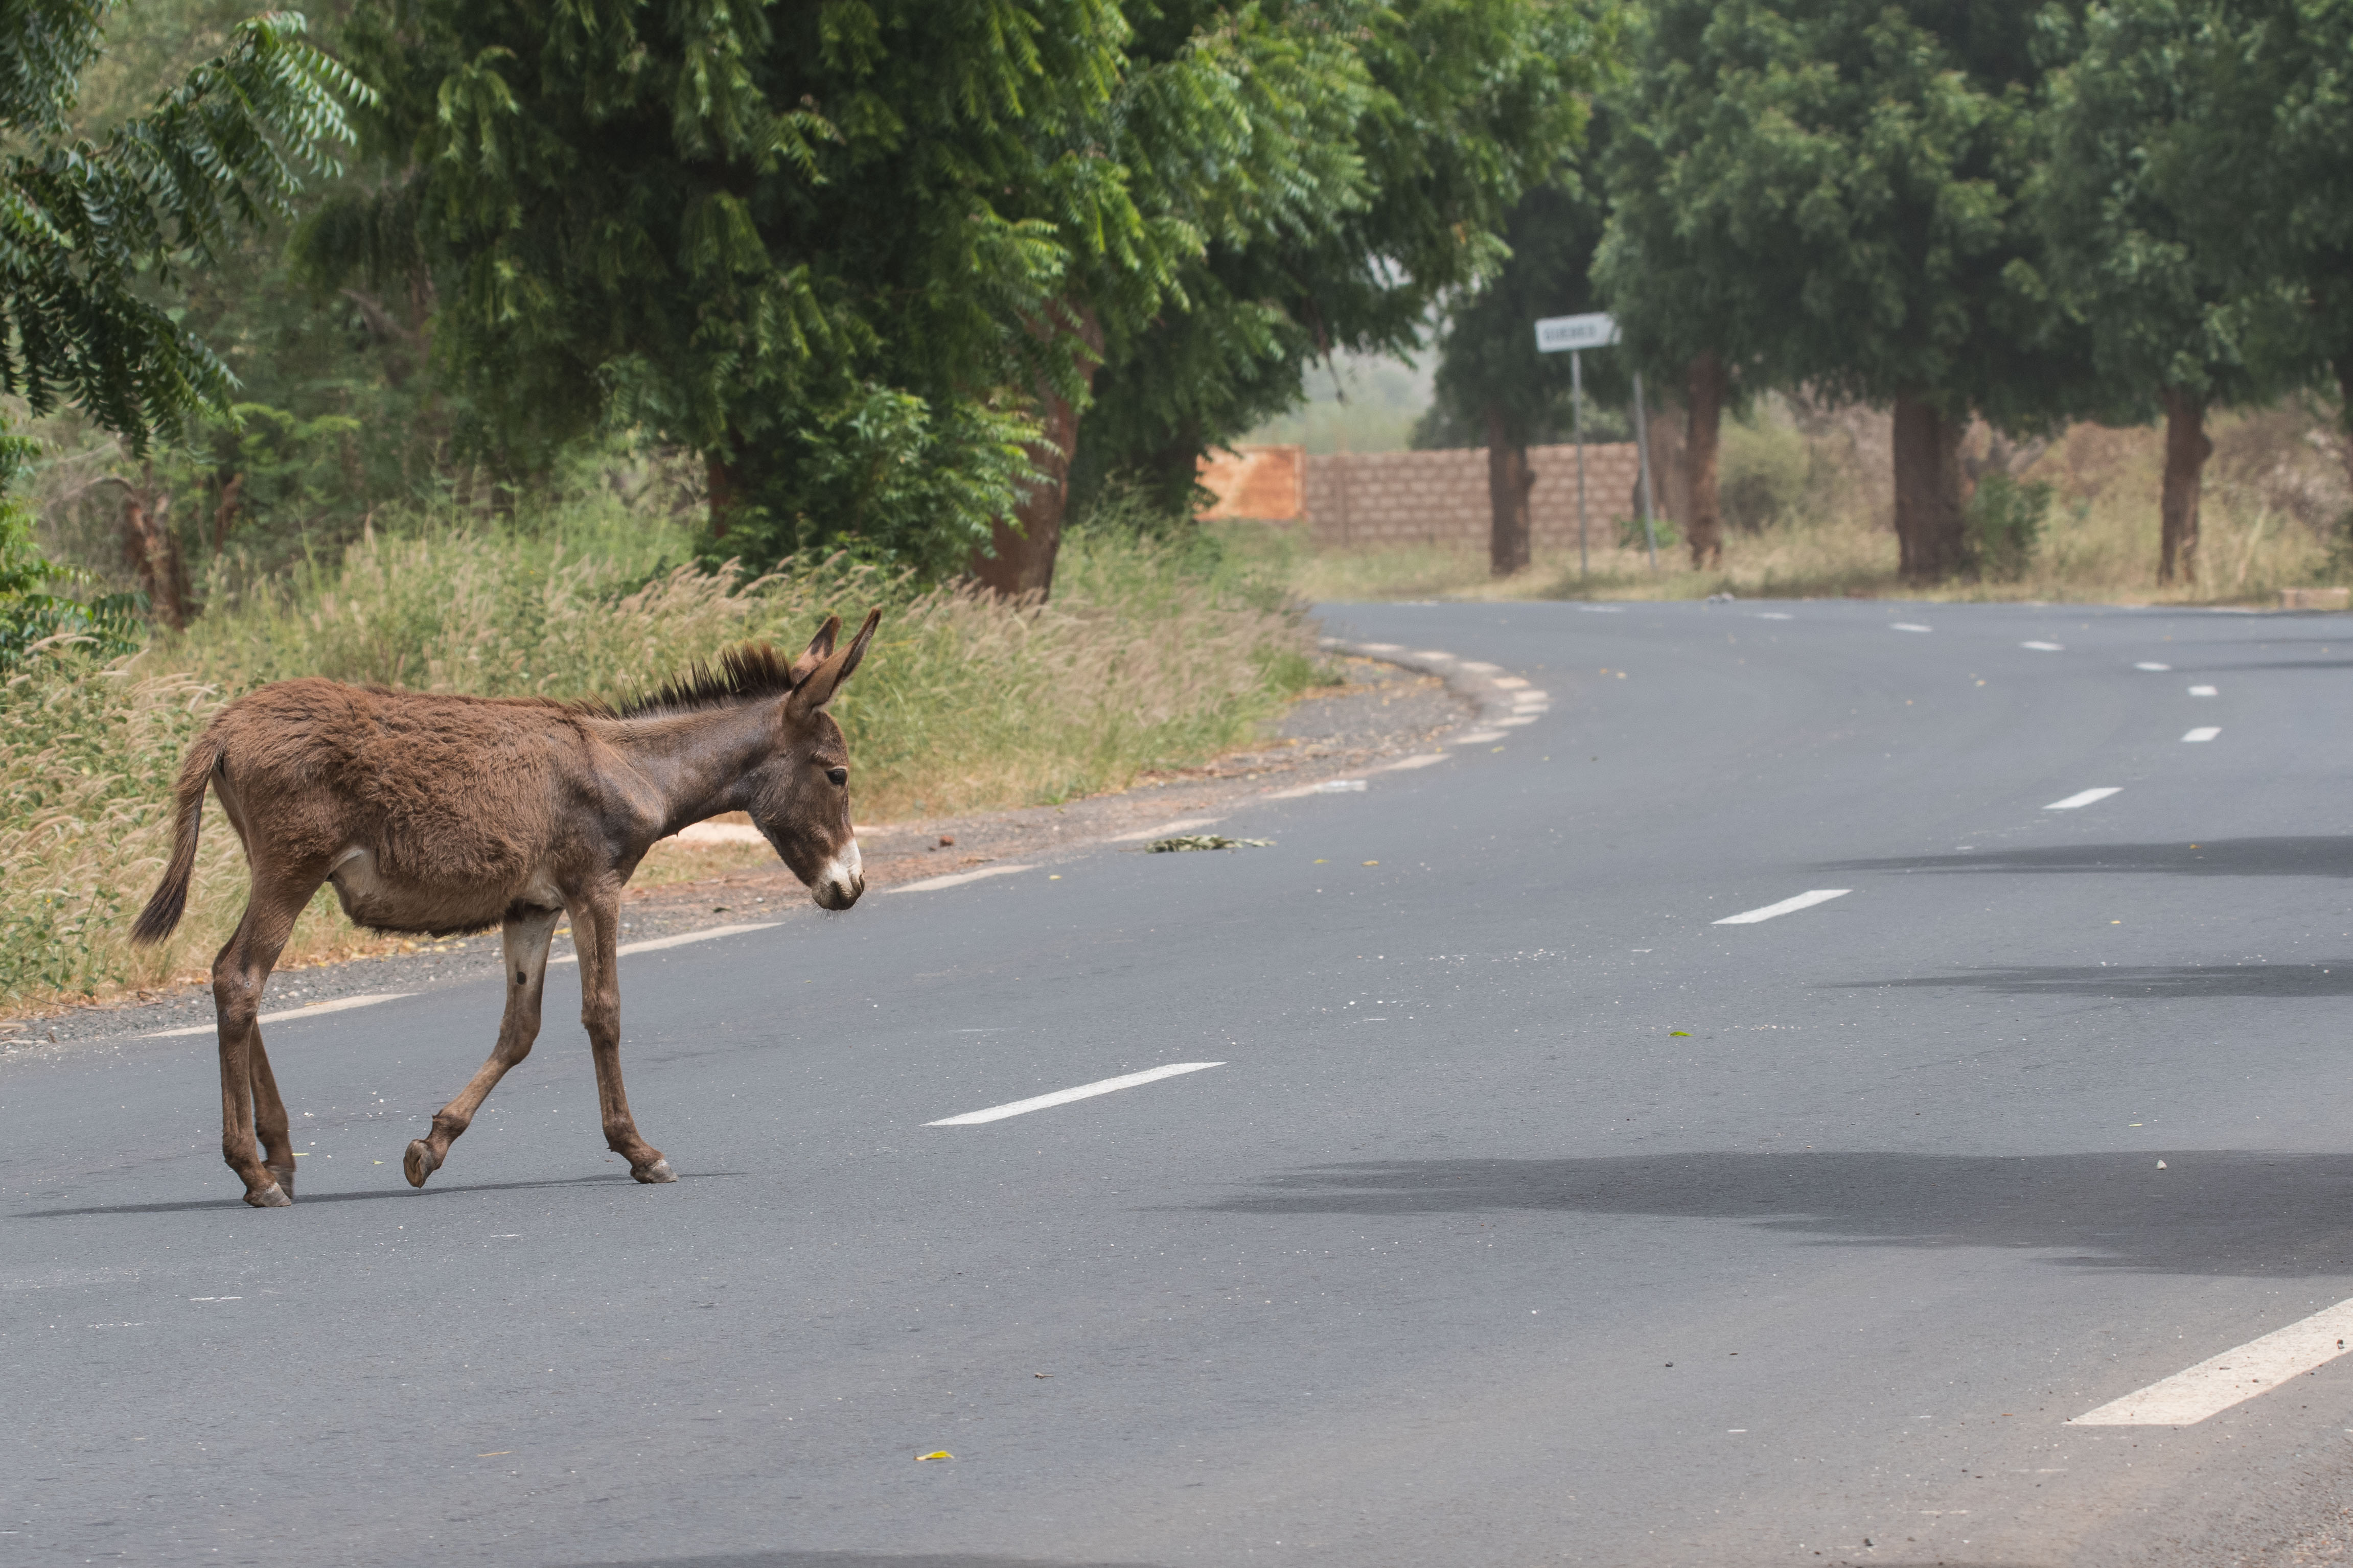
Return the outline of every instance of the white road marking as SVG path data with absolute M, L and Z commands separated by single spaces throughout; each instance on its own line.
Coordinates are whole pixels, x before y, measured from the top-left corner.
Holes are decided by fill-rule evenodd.
M 1503 731 L 1491 729 L 1482 729 L 1474 731 L 1453 737 L 1451 742 L 1457 744 L 1476 744 L 1494 742 L 1504 738 Z
M 1410 771 L 1431 765 L 1445 760 L 1445 755 L 1440 752 L 1412 754 L 1372 770 L 1377 773 Z
M 774 921 L 724 925 L 667 937 L 651 939 L 620 945 L 616 950 L 617 957 L 683 946 L 735 934 L 773 929 L 783 922 Z M 549 960 L 549 967 L 577 963 L 575 952 Z
M 1537 721 L 1537 715 L 1525 713 L 1493 721 L 1496 728 L 1507 728 L 1526 726 Z
M 1549 691 L 1534 689 L 1516 691 L 1512 698 L 1514 707 L 1528 707 L 1542 703 L 1549 704 Z
M 1786 613 L 1769 612 L 1758 613 L 1756 618 L 1773 620 L 1793 620 L 1795 616 Z
M 2068 810 L 2081 808 L 2120 793 L 2120 786 L 2102 786 L 2088 789 L 2056 802 L 2051 803 L 2042 809 L 2047 810 Z
M 971 1125 L 989 1122 L 1169 1078 L 1225 1065 L 1221 1062 L 1192 1062 L 1171 1064 L 926 1123 L 932 1127 Z
M 1524 678 L 1499 675 L 1492 678 L 1490 684 L 1500 689 L 1514 690 L 1526 688 L 1531 684 Z M 1478 667 L 1466 665 L 1465 668 L 1477 668 Z M 1495 667 L 1486 667 L 1491 669 Z
M 1401 645 L 1387 643 L 1366 643 L 1358 645 L 1369 652 L 1385 653 L 1402 651 Z
M 2188 688 L 2188 694 L 2196 697 L 2218 697 L 2218 689 L 2211 685 L 2198 685 Z
M 1474 673 L 1493 676 L 1498 674 L 1503 667 L 1494 664 L 1482 661 L 1461 661 L 1461 668 Z M 1513 683 L 1507 679 L 1499 679 L 1495 683 L 1501 685 Z
M 1453 662 L 1455 657 L 1443 650 L 1415 650 L 1412 657 L 1430 660 Z
M 2220 735 L 2221 730 L 2218 727 L 2199 727 L 2188 731 L 2181 738 L 2182 742 L 2191 743 L 2209 742 Z
M 2353 1300 L 2348 1300 L 2225 1352 L 2070 1420 L 2069 1426 L 2185 1426 L 2199 1422 L 2346 1354 L 2346 1339 L 2353 1336 Z
M 412 993 L 363 994 L 259 1015 L 257 1024 L 272 1024 L 316 1016 L 400 999 Z M 216 1022 L 153 1032 L 138 1037 L 144 1038 L 174 1037 L 216 1033 Z
M 1906 623 L 1896 623 L 1892 625 L 1891 628 L 1899 631 L 1915 633 L 1927 633 L 1933 629 L 1928 626 Z
M 1770 905 L 1749 910 L 1716 921 L 1715 925 L 1756 923 L 1826 902 L 1847 894 L 1852 889 L 1813 889 Z
M 2140 661 L 2134 666 L 2137 669 L 2152 672 L 2168 672 L 2172 667 L 2166 663 L 2150 661 Z
M 965 872 L 940 876 L 882 889 L 884 893 L 894 894 L 944 889 L 971 882 L 987 878 L 1036 869 L 1032 864 L 1013 864 L 987 867 Z
M 2063 645 L 2044 641 L 2030 641 L 2021 642 L 2021 647 L 2029 649 L 2040 651 L 2063 651 Z
M 1215 825 L 1225 819 L 1218 816 L 1179 819 L 1147 829 L 1114 836 L 1108 842 L 1128 842 L 1166 837 Z

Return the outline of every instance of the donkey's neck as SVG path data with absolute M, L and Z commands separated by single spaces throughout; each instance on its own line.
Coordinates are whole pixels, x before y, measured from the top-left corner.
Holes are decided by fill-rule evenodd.
M 774 701 L 754 701 L 691 711 L 628 720 L 616 725 L 608 739 L 628 762 L 636 804 L 666 834 L 710 816 L 749 806 L 749 773 L 776 746 L 777 712 Z

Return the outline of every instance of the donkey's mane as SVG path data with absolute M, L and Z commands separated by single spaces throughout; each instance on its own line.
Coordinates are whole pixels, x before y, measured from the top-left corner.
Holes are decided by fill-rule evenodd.
M 793 689 L 792 661 L 771 644 L 741 645 L 722 653 L 716 671 L 699 659 L 681 676 L 653 691 L 630 700 L 619 707 L 615 716 L 625 719 L 724 707 L 787 694 Z

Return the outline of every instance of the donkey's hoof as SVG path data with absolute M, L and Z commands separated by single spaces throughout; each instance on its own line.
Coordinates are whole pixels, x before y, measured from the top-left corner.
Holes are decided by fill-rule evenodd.
M 406 1152 L 403 1163 L 405 1177 L 413 1187 L 423 1188 L 430 1174 L 438 1168 L 440 1162 L 425 1141 L 419 1140 L 411 1142 Z
M 258 1208 L 290 1206 L 293 1201 L 290 1194 L 279 1184 L 274 1182 L 259 1191 L 247 1193 L 244 1202 Z
M 639 1184 L 655 1184 L 673 1183 L 679 1179 L 666 1159 L 658 1158 L 649 1165 L 631 1169 L 633 1177 Z
M 290 1200 L 296 1191 L 296 1168 L 291 1166 L 280 1166 L 268 1163 L 265 1168 L 286 1195 Z

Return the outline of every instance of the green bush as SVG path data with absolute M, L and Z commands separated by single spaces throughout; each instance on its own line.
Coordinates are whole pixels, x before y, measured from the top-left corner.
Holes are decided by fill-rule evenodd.
M 1965 536 L 1970 559 L 1978 576 L 1996 582 L 2021 581 L 2030 569 L 2046 521 L 2054 491 L 2048 482 L 2022 483 L 1998 469 L 1980 479 L 1966 510 Z
M 1798 516 L 1808 496 L 1811 462 L 1808 443 L 1797 429 L 1777 421 L 1730 420 L 1723 425 L 1719 465 L 1719 506 L 1725 524 L 1754 534 Z

